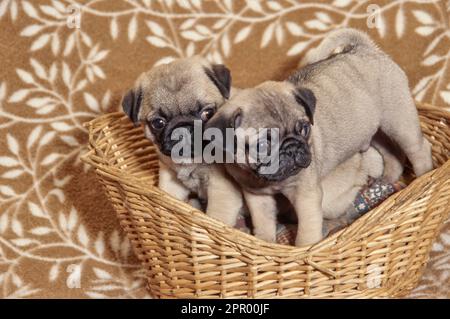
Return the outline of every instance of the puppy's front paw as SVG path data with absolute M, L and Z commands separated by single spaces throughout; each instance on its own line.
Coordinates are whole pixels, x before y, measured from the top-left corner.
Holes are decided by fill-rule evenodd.
M 256 237 L 267 242 L 272 243 L 276 243 L 276 233 L 274 232 L 257 232 L 255 229 L 254 236 Z
M 305 246 L 314 244 L 320 241 L 323 237 L 322 232 L 317 232 L 319 233 L 299 234 L 297 235 L 296 240 L 296 246 L 300 247 L 301 246 Z

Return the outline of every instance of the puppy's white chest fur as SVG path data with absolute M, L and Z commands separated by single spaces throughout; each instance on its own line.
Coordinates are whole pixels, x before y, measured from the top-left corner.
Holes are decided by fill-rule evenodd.
M 176 165 L 174 168 L 178 179 L 187 187 L 190 191 L 198 194 L 199 198 L 206 198 L 206 193 L 208 178 L 208 174 L 207 169 L 200 165 Z

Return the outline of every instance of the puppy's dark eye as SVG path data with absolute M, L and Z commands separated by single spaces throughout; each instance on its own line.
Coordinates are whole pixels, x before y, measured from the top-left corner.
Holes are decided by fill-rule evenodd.
M 160 130 L 164 128 L 166 124 L 166 120 L 165 119 L 160 117 L 156 117 L 150 121 L 150 125 L 151 125 L 153 129 L 158 130 Z
M 215 111 L 213 108 L 205 108 L 205 109 L 201 111 L 200 116 L 201 120 L 203 121 L 207 121 L 214 115 Z
M 310 123 L 309 123 L 305 121 L 298 121 L 296 125 L 296 133 L 306 138 L 308 138 L 310 133 Z

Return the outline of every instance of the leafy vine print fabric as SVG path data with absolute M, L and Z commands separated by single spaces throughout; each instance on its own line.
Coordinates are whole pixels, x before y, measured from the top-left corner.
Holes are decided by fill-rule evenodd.
M 80 155 L 86 151 L 87 133 L 83 123 L 103 113 L 117 110 L 123 93 L 142 71 L 177 58 L 200 54 L 215 62 L 224 62 L 232 71 L 234 85 L 244 87 L 252 86 L 269 79 L 281 79 L 291 72 L 305 52 L 317 45 L 330 30 L 343 26 L 353 26 L 367 31 L 394 60 L 401 65 L 409 77 L 411 90 L 416 99 L 450 110 L 450 31 L 449 20 L 450 2 L 435 0 L 369 0 L 278 1 L 186 0 L 0 0 L 0 298 L 148 298 L 144 274 L 92 170 L 80 161 Z M 450 296 L 450 226 L 447 222 L 433 247 L 431 258 L 419 287 L 412 292 L 411 298 Z

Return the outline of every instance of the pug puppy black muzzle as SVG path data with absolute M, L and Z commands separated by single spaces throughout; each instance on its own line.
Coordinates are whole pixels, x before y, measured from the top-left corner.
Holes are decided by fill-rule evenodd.
M 283 141 L 278 151 L 270 156 L 270 161 L 265 161 L 265 163 L 258 163 L 254 172 L 258 177 L 271 182 L 279 182 L 284 180 L 291 176 L 296 175 L 300 170 L 309 166 L 311 162 L 311 152 L 308 144 L 304 139 L 297 137 L 286 137 Z M 268 166 L 274 165 L 274 161 L 278 161 L 278 169 L 272 173 Z
M 191 153 L 189 157 L 193 158 L 195 154 L 195 147 L 194 149 L 195 141 L 195 133 L 194 135 L 195 120 L 199 120 L 194 117 L 178 117 L 171 120 L 168 124 L 164 131 L 157 137 L 157 141 L 160 147 L 161 153 L 167 156 L 171 156 L 173 147 L 178 143 L 182 143 L 183 149 L 189 149 Z M 175 154 L 179 156 L 187 157 L 187 154 Z

